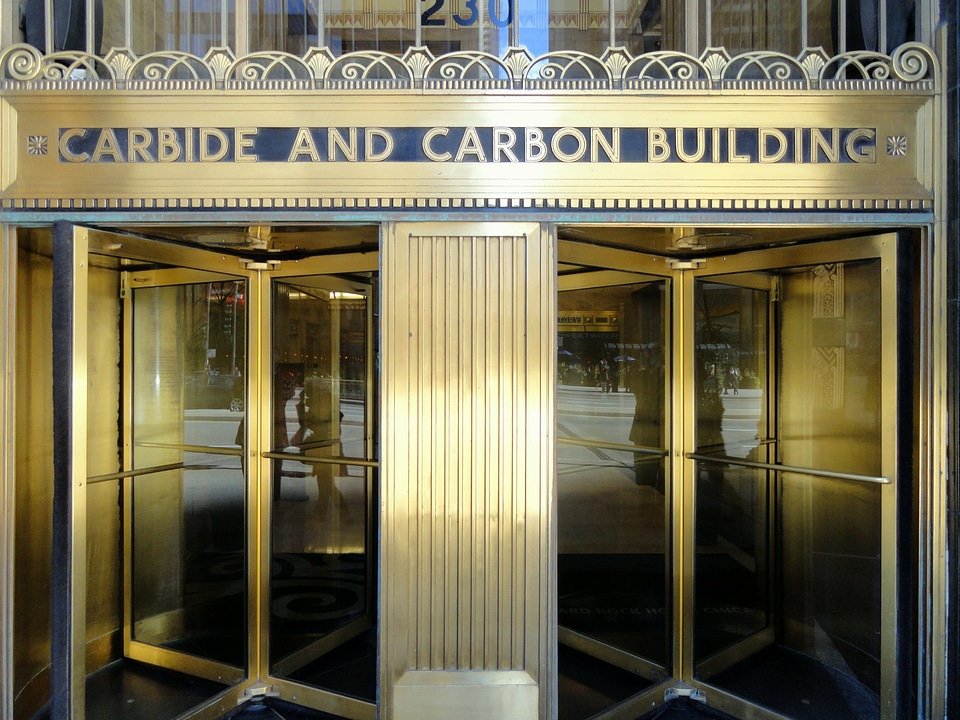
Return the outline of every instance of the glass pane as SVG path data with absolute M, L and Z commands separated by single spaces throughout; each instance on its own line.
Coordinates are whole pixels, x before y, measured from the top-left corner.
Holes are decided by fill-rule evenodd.
M 636 285 L 566 292 L 559 294 L 558 481 L 559 558 L 558 563 L 559 621 L 560 625 L 665 666 L 668 660 L 669 626 L 666 495 L 669 479 L 665 463 L 667 359 L 667 280 Z
M 280 51 L 304 56 L 310 48 L 319 46 L 319 19 L 317 13 L 317 5 L 307 0 L 250 0 L 250 25 L 249 40 L 251 51 L 255 52 L 270 51 Z
M 696 521 L 695 610 L 695 661 L 700 662 L 770 626 L 771 575 L 770 570 L 769 484 L 767 471 L 735 467 L 718 463 L 698 462 L 696 481 L 697 503 Z
M 136 469 L 164 468 L 132 479 L 133 587 L 133 638 L 242 667 L 245 661 L 245 479 L 241 465 L 242 417 L 238 412 L 245 404 L 242 374 L 245 367 L 244 283 L 206 283 L 134 290 L 133 306 L 133 458 Z
M 753 51 L 772 51 L 797 56 L 804 48 L 821 46 L 829 50 L 834 45 L 832 11 L 835 0 L 806 0 L 807 39 L 804 44 L 802 19 L 805 4 L 795 0 L 699 0 L 693 4 L 697 16 L 688 18 L 695 26 L 696 46 L 687 47 L 688 32 L 686 10 L 692 4 L 685 0 L 638 0 L 630 11 L 628 27 L 632 35 L 641 37 L 644 51 L 666 50 L 684 52 L 698 56 L 708 47 L 723 47 L 732 55 Z M 620 41 L 636 54 L 632 43 Z M 859 8 L 861 3 L 850 0 L 850 6 Z
M 726 48 L 732 56 L 745 52 L 767 50 L 781 52 L 794 56 L 798 55 L 801 49 L 801 16 L 802 4 L 796 0 L 712 0 L 711 35 L 705 39 L 709 46 Z
M 170 0 L 160 3 L 155 0 L 132 0 L 133 50 L 138 54 L 163 51 L 183 51 L 202 57 L 213 47 L 234 46 L 235 17 L 233 0 L 229 0 L 225 8 L 222 0 Z
M 769 484 L 767 471 L 735 467 L 722 463 L 698 462 L 696 472 L 695 661 L 699 662 L 763 630 L 770 625 Z M 762 462 L 768 462 L 767 392 L 768 384 L 769 291 L 700 280 L 695 285 L 695 385 L 697 450 Z M 751 276 L 752 284 L 769 285 L 770 281 L 762 276 Z
M 342 456 L 367 459 L 370 450 L 366 447 L 367 361 L 367 296 L 358 292 L 346 292 L 323 288 L 323 279 L 299 284 L 284 282 L 275 283 L 273 312 L 274 332 L 274 406 L 273 451 L 287 451 L 317 457 Z
M 881 416 L 881 332 L 880 261 L 873 260 L 859 263 L 834 263 L 799 269 L 783 275 L 781 285 L 782 338 L 780 355 L 782 364 L 781 441 L 781 459 L 784 464 L 868 475 L 880 475 L 882 431 Z
M 879 691 L 880 673 L 880 591 L 882 538 L 880 486 L 784 474 L 781 484 L 780 522 L 781 526 L 784 644 L 858 680 L 875 693 Z
M 95 2 L 94 11 L 97 22 L 96 27 L 102 27 L 102 36 L 100 45 L 96 50 L 96 54 L 105 54 L 111 48 L 117 48 L 126 46 L 125 35 L 125 0 L 102 0 L 102 2 Z
M 251 51 L 281 51 L 303 56 L 311 47 L 327 46 L 337 55 L 347 52 L 377 50 L 399 55 L 415 44 L 417 22 L 422 32 L 422 42 L 436 55 L 463 50 L 490 52 L 501 57 L 511 45 L 513 29 L 534 56 L 567 49 L 601 56 L 610 43 L 610 8 L 607 0 L 551 0 L 547 5 L 529 0 L 422 0 L 413 6 L 397 0 L 330 0 L 320 5 L 303 0 L 250 0 L 248 39 Z M 615 44 L 635 55 L 663 50 L 685 52 L 698 56 L 708 47 L 724 47 L 732 55 L 752 51 L 773 51 L 798 56 L 805 47 L 823 47 L 829 54 L 862 49 L 889 52 L 916 37 L 914 2 L 886 0 L 886 44 L 881 43 L 877 4 L 848 0 L 697 0 L 690 22 L 695 24 L 695 46 L 688 47 L 687 14 L 688 0 L 613 0 Z M 136 53 L 176 50 L 203 56 L 211 47 L 235 47 L 236 19 L 233 0 L 172 0 L 162 3 L 132 0 L 132 47 Z M 123 0 L 95 2 L 94 51 L 100 54 L 129 45 L 125 38 L 125 4 Z M 27 41 L 43 47 L 42 17 L 35 17 L 27 9 Z M 86 32 L 82 18 L 67 38 L 67 49 L 86 48 Z M 839 10 L 845 8 L 845 36 L 840 44 Z
M 664 48 L 664 17 L 661 0 L 615 0 L 616 18 L 616 46 L 625 47 L 634 56 L 649 52 L 657 52 Z
M 695 319 L 696 440 L 698 451 L 714 451 L 728 456 L 766 461 L 762 448 L 769 435 L 767 426 L 768 382 L 768 357 L 767 350 L 769 327 L 768 314 L 769 292 L 725 284 L 697 281 L 695 293 Z
M 410 47 L 416 45 L 416 24 L 420 17 L 419 13 L 427 11 L 432 3 L 424 0 L 418 3 L 405 3 L 400 0 L 328 0 L 322 4 L 323 11 L 322 28 L 324 44 L 336 55 L 353 52 L 380 51 L 400 56 Z M 437 54 L 460 48 L 437 46 L 425 41 L 434 39 L 432 34 L 424 31 L 424 42 Z M 441 19 L 440 13 L 434 13 L 433 20 Z M 425 31 L 428 23 L 423 23 Z
M 711 678 L 711 683 L 786 716 L 802 718 L 844 717 L 871 720 L 881 717 L 879 696 L 881 651 L 881 565 L 882 543 L 880 486 L 784 473 L 779 484 L 778 595 L 781 599 L 778 641 Z
M 342 282 L 320 276 L 274 283 L 272 313 L 274 398 L 273 451 L 289 456 L 272 462 L 273 504 L 270 653 L 272 673 L 324 688 L 375 701 L 376 646 L 372 599 L 374 564 L 371 556 L 374 468 L 350 463 L 349 458 L 370 460 L 374 449 L 368 431 L 368 294 L 363 288 L 337 289 Z
M 557 51 L 576 51 L 588 53 L 599 57 L 610 44 L 610 8 L 608 0 L 549 0 L 543 3 L 532 0 L 517 0 L 520 20 L 520 44 L 529 49 L 534 56 Z
M 842 2 L 834 1 L 833 28 L 828 38 L 825 33 L 820 34 L 827 41 L 822 43 L 825 48 L 833 47 L 835 53 L 862 50 L 890 53 L 905 42 L 915 40 L 916 4 L 913 0 L 885 0 L 886 19 L 886 39 L 881 38 L 880 26 L 881 14 L 879 1 L 867 2 L 863 0 L 846 0 Z M 841 44 L 837 5 L 846 10 L 845 35 Z M 819 0 L 818 4 L 825 5 L 827 0 Z
M 510 45 L 510 34 L 517 21 L 517 0 L 420 0 L 420 20 L 423 43 L 436 55 L 449 52 L 470 51 L 482 51 L 501 57 Z

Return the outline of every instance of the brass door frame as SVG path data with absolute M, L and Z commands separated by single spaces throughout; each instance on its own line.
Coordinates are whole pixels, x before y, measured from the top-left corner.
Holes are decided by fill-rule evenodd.
M 227 260 L 221 255 L 202 250 L 172 248 L 168 256 L 168 248 L 153 241 L 118 234 L 105 236 L 114 238 L 123 256 L 156 261 L 158 254 L 177 267 L 140 271 L 126 271 L 122 276 L 123 315 L 123 405 L 125 418 L 133 417 L 134 397 L 133 367 L 134 345 L 133 318 L 135 290 L 208 282 L 245 281 L 249 285 L 248 275 L 234 258 Z M 124 422 L 123 448 L 124 454 L 123 501 L 124 620 L 123 635 L 125 657 L 230 685 L 242 684 L 247 674 L 242 668 L 138 641 L 133 638 L 133 483 L 135 477 L 147 473 L 133 468 L 133 423 Z M 202 452 L 233 455 L 242 453 L 224 449 L 204 447 Z M 234 264 L 239 270 L 232 273 L 225 272 L 227 264 Z M 197 450 L 199 446 L 184 445 L 181 450 Z
M 764 411 L 765 422 L 769 436 L 765 442 L 768 456 L 777 446 L 777 413 L 778 379 L 776 364 L 778 334 L 775 318 L 776 297 L 779 289 L 779 279 L 774 274 L 764 274 L 762 270 L 732 274 L 700 276 L 696 271 L 710 262 L 694 261 L 695 267 L 679 269 L 680 281 L 689 285 L 689 309 L 686 324 L 678 329 L 682 343 L 680 365 L 685 368 L 689 362 L 691 383 L 687 388 L 694 388 L 695 336 L 695 281 L 707 277 L 710 281 L 733 287 L 764 291 L 767 295 L 768 319 L 766 337 L 767 360 L 766 364 L 767 386 Z M 678 641 L 681 646 L 681 680 L 688 683 L 693 676 L 694 583 L 693 579 L 684 571 L 680 591 L 689 595 L 678 594 L 678 617 L 682 617 Z M 771 606 L 768 625 L 756 633 L 733 644 L 711 659 L 710 664 L 718 667 L 709 671 L 711 675 L 756 651 L 774 643 L 774 627 L 777 621 L 776 608 Z M 695 481 L 695 469 L 690 469 L 688 478 L 681 469 L 682 486 L 680 492 L 691 504 L 689 530 L 681 530 L 678 542 L 683 544 L 682 566 L 692 573 L 695 563 L 696 543 L 690 539 L 694 531 L 693 508 L 696 504 Z M 775 520 L 776 496 L 769 492 L 766 505 L 769 521 L 767 540 L 772 549 L 776 534 Z M 684 403 L 684 416 L 690 423 L 691 435 L 686 435 L 684 448 L 696 448 L 695 440 L 696 414 L 690 410 L 694 402 Z M 767 585 L 772 599 L 777 558 L 771 553 Z M 683 458 L 692 453 L 688 450 L 679 454 Z M 680 290 L 685 299 L 687 294 Z
M 630 719 L 664 701 L 672 683 L 680 683 L 683 692 L 702 693 L 712 706 L 738 716 L 774 720 L 788 720 L 782 716 L 695 678 L 693 650 L 694 608 L 695 515 L 696 421 L 693 401 L 684 402 L 685 388 L 692 394 L 695 378 L 694 286 L 697 279 L 708 279 L 727 284 L 772 289 L 768 333 L 768 375 L 770 379 L 766 409 L 775 447 L 778 441 L 776 356 L 777 330 L 773 318 L 775 287 L 761 274 L 788 268 L 878 258 L 882 264 L 882 397 L 881 427 L 896 427 L 897 393 L 897 235 L 890 234 L 814 243 L 795 247 L 764 248 L 727 256 L 673 262 L 640 252 L 558 241 L 558 263 L 595 269 L 582 275 L 596 279 L 594 285 L 574 278 L 565 283 L 561 275 L 558 290 L 628 283 L 628 272 L 643 273 L 634 279 L 671 278 L 670 322 L 672 343 L 667 356 L 671 370 L 666 397 L 670 399 L 670 429 L 668 433 L 671 486 L 667 512 L 672 529 L 670 554 L 673 571 L 673 653 L 668 678 L 596 716 L 605 720 Z M 896 709 L 897 555 L 896 476 L 897 440 L 883 443 L 880 477 L 864 476 L 865 481 L 882 483 L 883 559 L 881 569 L 881 609 L 882 646 L 880 700 L 883 720 L 893 720 Z M 636 671 L 643 666 L 654 680 L 656 668 L 635 657 L 570 631 L 559 631 L 560 641 L 616 666 Z M 772 642 L 772 628 L 766 629 L 736 645 L 754 650 Z M 772 513 L 776 499 L 772 494 L 766 504 Z
M 54 365 L 54 412 L 61 422 L 54 425 L 54 478 L 53 585 L 61 590 L 54 595 L 52 604 L 51 681 L 51 715 L 57 717 L 70 717 L 83 720 L 85 712 L 86 568 L 86 507 L 87 477 L 86 395 L 88 246 L 87 233 L 67 224 L 57 224 L 54 229 L 53 284 L 54 319 L 53 347 L 61 362 Z
M 614 248 L 600 247 L 572 241 L 562 241 L 557 243 L 558 265 L 562 271 L 565 265 L 592 268 L 587 271 L 557 278 L 557 292 L 564 292 L 592 288 L 666 280 L 669 284 L 671 301 L 665 309 L 667 316 L 664 324 L 674 332 L 676 278 L 667 261 L 663 257 Z M 636 673 L 653 681 L 654 685 L 641 693 L 637 702 L 630 700 L 617 706 L 617 713 L 610 718 L 628 717 L 633 720 L 642 705 L 648 706 L 647 695 L 661 695 L 670 682 L 671 670 L 636 654 L 613 646 L 568 628 L 557 626 L 557 638 L 560 643 L 590 655 L 629 672 Z M 607 449 L 636 449 L 632 445 L 619 447 L 603 441 L 577 440 L 576 445 Z M 675 526 L 671 513 L 674 486 L 672 482 L 666 489 L 667 497 L 664 520 L 667 527 Z M 667 368 L 674 360 L 673 343 L 666 343 L 664 349 Z M 670 373 L 665 375 L 664 397 L 673 399 L 670 390 Z M 674 435 L 670 432 L 664 456 L 669 460 L 673 454 L 669 446 Z M 672 555 L 675 542 L 671 539 L 668 556 Z M 679 567 L 674 558 L 670 557 L 671 566 Z M 560 444 L 571 442 L 558 438 Z M 676 655 L 676 647 L 671 655 Z M 657 449 L 649 448 L 650 453 Z

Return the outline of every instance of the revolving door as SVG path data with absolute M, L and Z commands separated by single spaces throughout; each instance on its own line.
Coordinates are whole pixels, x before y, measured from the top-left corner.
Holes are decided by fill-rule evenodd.
M 54 355 L 66 362 L 54 386 L 71 429 L 58 491 L 66 512 L 62 532 L 73 576 L 59 602 L 66 640 L 59 650 L 71 675 L 58 681 L 54 711 L 71 716 L 123 716 L 120 709 L 87 703 L 84 695 L 95 660 L 87 661 L 86 557 L 99 547 L 98 528 L 84 510 L 88 491 L 116 493 L 121 520 L 122 663 L 174 673 L 172 685 L 197 683 L 202 699 L 187 696 L 171 716 L 220 717 L 242 702 L 283 695 L 305 706 L 355 719 L 376 716 L 376 476 L 374 360 L 377 253 L 359 252 L 356 231 L 332 254 L 330 233 L 310 247 L 285 254 L 280 244 L 240 254 L 221 237 L 217 248 L 104 230 L 60 225 L 53 252 L 71 312 L 54 334 Z M 376 248 L 377 228 L 364 229 L 363 241 Z M 112 348 L 87 339 L 105 336 L 117 342 Z
M 571 242 L 560 246 L 558 353 L 558 583 L 561 696 L 560 717 L 635 718 L 674 699 L 748 718 L 898 717 L 897 672 L 909 672 L 902 653 L 904 589 L 912 585 L 903 568 L 904 505 L 912 495 L 909 416 L 898 403 L 909 404 L 912 341 L 909 292 L 897 291 L 898 261 L 901 280 L 909 275 L 909 256 L 894 234 L 801 246 L 671 258 Z

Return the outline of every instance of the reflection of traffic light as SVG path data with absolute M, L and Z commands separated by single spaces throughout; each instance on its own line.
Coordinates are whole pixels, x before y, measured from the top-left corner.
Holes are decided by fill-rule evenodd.
M 86 14 L 87 0 L 52 0 L 53 12 L 53 29 L 52 48 L 54 52 L 66 50 L 87 51 L 86 34 L 87 23 Z M 32 45 L 42 52 L 46 52 L 45 23 L 45 0 L 27 0 L 23 24 L 26 42 Z M 94 54 L 99 54 L 103 31 L 103 9 L 102 0 L 94 0 L 94 47 L 88 50 Z

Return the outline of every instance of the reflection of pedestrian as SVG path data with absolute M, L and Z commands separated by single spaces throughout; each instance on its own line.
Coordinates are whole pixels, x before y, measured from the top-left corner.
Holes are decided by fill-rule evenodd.
M 723 393 L 724 395 L 728 394 L 728 391 L 732 390 L 734 395 L 739 395 L 739 374 L 735 367 L 731 366 L 727 368 L 724 381 L 724 389 Z
M 641 361 L 628 366 L 627 377 L 627 390 L 635 396 L 636 403 L 634 417 L 629 436 L 630 443 L 657 451 L 664 446 L 664 385 L 665 381 L 663 360 L 653 353 L 645 352 Z M 659 452 L 639 452 L 634 452 L 635 481 L 637 485 L 647 485 L 662 493 L 664 492 L 664 462 Z
M 602 358 L 599 363 L 598 368 L 598 385 L 601 392 L 608 393 L 610 392 L 610 368 L 609 363 L 606 358 Z
M 724 409 L 721 397 L 722 389 L 715 365 L 711 364 L 708 370 L 700 366 L 696 396 L 696 444 L 697 452 L 723 451 L 722 421 Z M 697 494 L 696 533 L 697 545 L 711 545 L 716 543 L 721 527 L 721 512 L 724 482 L 724 466 L 718 463 L 697 461 Z
M 334 417 L 333 389 L 331 379 L 315 377 L 306 378 L 304 387 L 300 394 L 297 410 L 300 427 L 291 441 L 301 448 L 302 453 L 307 457 L 326 458 L 338 457 L 340 451 L 340 428 L 342 416 L 340 412 L 338 419 Z M 309 463 L 316 478 L 318 493 L 317 514 L 324 516 L 331 505 L 338 509 L 343 506 L 344 500 L 334 481 L 335 470 L 339 465 L 327 462 Z

